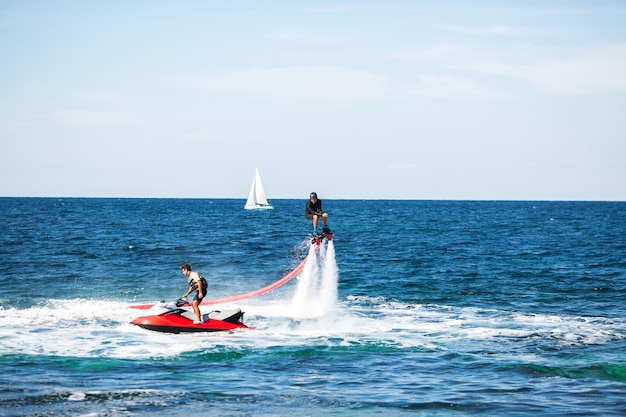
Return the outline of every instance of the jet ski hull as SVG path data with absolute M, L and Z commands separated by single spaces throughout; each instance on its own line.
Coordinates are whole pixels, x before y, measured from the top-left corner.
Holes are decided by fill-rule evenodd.
M 250 329 L 243 322 L 243 312 L 238 309 L 223 311 L 215 311 L 203 315 L 203 323 L 199 324 L 194 324 L 195 314 L 191 311 L 185 309 L 177 308 L 170 309 L 166 306 L 156 307 L 156 314 L 143 316 L 134 319 L 131 323 L 145 329 L 159 332 L 174 333 L 209 332 L 230 331 L 240 329 Z M 159 310 L 167 310 L 162 312 Z

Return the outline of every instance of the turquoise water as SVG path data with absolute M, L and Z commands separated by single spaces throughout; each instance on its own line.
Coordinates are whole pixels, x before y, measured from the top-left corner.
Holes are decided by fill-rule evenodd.
M 324 245 L 304 272 L 286 285 L 263 296 L 222 306 L 243 308 L 245 322 L 256 330 L 228 333 L 171 335 L 147 331 L 128 323 L 143 312 L 130 308 L 131 304 L 178 299 L 187 288 L 179 265 L 188 261 L 209 280 L 209 298 L 225 297 L 261 288 L 283 277 L 309 254 L 309 225 L 303 217 L 304 200 L 272 200 L 273 211 L 252 212 L 243 210 L 244 199 L 102 199 L 0 198 L 0 414 L 4 416 L 51 415 L 174 415 L 180 413 L 227 416 L 330 415 L 520 416 L 529 414 L 587 416 L 625 415 L 626 401 L 626 203 L 591 202 L 350 201 L 324 200 L 335 239 Z

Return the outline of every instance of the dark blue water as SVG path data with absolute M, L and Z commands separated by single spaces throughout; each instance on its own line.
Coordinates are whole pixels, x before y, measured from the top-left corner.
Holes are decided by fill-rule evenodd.
M 243 211 L 244 199 L 108 199 L 0 198 L 0 416 L 54 415 L 175 415 L 181 413 L 228 416 L 323 415 L 494 415 L 626 416 L 626 202 L 324 201 L 335 237 L 320 250 L 316 272 L 307 272 L 282 287 L 263 296 L 231 304 L 245 310 L 245 322 L 256 330 L 231 333 L 173 335 L 147 331 L 128 323 L 143 312 L 129 308 L 132 304 L 176 299 L 186 291 L 186 279 L 180 272 L 181 263 L 189 262 L 209 280 L 209 298 L 226 297 L 266 286 L 284 276 L 307 256 L 310 224 L 303 218 L 304 200 L 273 200 L 274 211 Z

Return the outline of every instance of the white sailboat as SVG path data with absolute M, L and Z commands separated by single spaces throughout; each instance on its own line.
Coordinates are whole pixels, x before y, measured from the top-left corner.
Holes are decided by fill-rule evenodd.
M 258 168 L 257 167 L 256 173 L 251 186 L 247 201 L 244 207 L 246 210 L 265 209 L 273 209 L 273 206 L 269 204 L 265 194 L 261 179 Z

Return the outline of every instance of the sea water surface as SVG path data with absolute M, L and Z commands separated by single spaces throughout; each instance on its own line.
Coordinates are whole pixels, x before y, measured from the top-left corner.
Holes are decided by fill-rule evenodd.
M 88 415 L 97 416 L 186 415 L 250 416 L 418 415 L 423 416 L 626 416 L 626 202 L 367 201 L 323 200 L 335 237 L 316 252 L 301 275 L 267 295 L 205 309 L 243 308 L 245 322 L 255 330 L 205 334 L 163 334 L 138 328 L 129 322 L 143 313 L 130 305 L 179 298 L 186 290 L 186 280 L 179 268 L 186 261 L 208 278 L 210 299 L 224 297 L 259 289 L 283 277 L 310 253 L 310 225 L 303 217 L 305 200 L 273 200 L 274 211 L 245 211 L 243 199 L 128 199 L 0 198 L 0 416 Z

